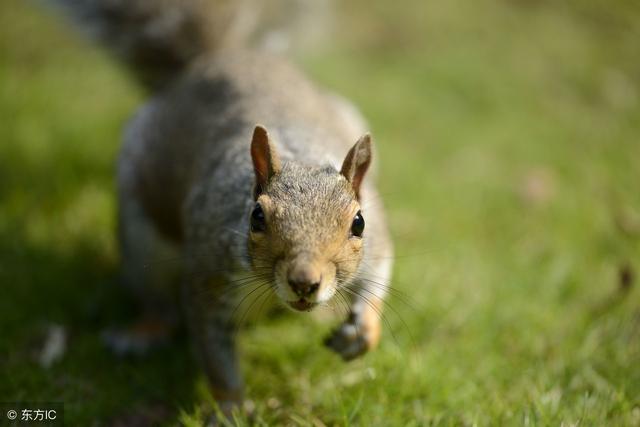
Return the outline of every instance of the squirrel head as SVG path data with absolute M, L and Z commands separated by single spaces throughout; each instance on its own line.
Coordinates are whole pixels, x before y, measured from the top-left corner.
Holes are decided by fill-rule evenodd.
M 273 275 L 277 295 L 287 305 L 296 310 L 307 311 L 330 300 L 339 287 L 349 283 L 354 277 L 363 256 L 363 240 L 365 233 L 365 223 L 359 200 L 362 181 L 371 162 L 371 139 L 369 135 L 362 136 L 345 156 L 340 172 L 331 167 L 316 167 L 304 166 L 294 162 L 281 163 L 267 132 L 262 126 L 256 126 L 251 143 L 251 155 L 255 174 L 254 207 L 250 213 L 249 252 L 254 270 Z

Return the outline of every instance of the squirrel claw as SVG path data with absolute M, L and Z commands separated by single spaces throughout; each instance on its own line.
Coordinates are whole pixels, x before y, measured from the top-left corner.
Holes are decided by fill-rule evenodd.
M 367 331 L 363 329 L 361 325 L 347 321 L 335 330 L 325 339 L 324 344 L 337 353 L 346 361 L 350 361 L 367 352 L 371 346 Z

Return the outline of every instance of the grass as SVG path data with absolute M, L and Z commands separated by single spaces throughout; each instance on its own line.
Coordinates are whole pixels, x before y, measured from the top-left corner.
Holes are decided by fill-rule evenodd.
M 393 286 L 403 294 L 390 297 L 381 347 L 361 360 L 346 365 L 319 344 L 332 324 L 298 316 L 269 318 L 247 327 L 241 336 L 247 393 L 256 406 L 254 422 L 260 425 L 640 425 L 640 302 L 637 285 L 623 286 L 622 272 L 640 270 L 640 62 L 637 55 L 640 9 L 634 2 L 564 1 L 409 2 L 403 3 L 354 1 L 338 7 L 334 35 L 342 43 L 296 54 L 302 66 L 318 81 L 356 101 L 370 121 L 381 159 L 379 182 L 389 214 L 397 252 Z M 72 32 L 62 21 L 31 4 L 10 0 L 0 4 L 0 369 L 0 401 L 64 401 L 68 425 L 105 425 L 142 420 L 198 426 L 203 405 L 211 401 L 185 338 L 143 360 L 117 360 L 103 349 L 99 336 L 102 329 L 132 316 L 132 300 L 116 285 L 118 257 L 115 238 L 113 169 L 123 124 L 145 97 L 117 64 Z M 46 370 L 34 361 L 45 327 L 53 322 L 64 326 L 70 335 L 65 357 Z

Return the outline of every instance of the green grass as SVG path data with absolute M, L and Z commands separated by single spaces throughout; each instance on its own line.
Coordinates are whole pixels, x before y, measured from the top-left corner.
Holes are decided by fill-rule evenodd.
M 394 286 L 407 297 L 391 296 L 381 348 L 362 359 L 346 365 L 319 344 L 332 324 L 299 316 L 271 317 L 248 327 L 241 335 L 243 369 L 257 424 L 310 425 L 640 425 L 640 294 L 635 284 L 625 291 L 618 280 L 623 265 L 640 271 L 640 8 L 635 2 L 574 1 L 379 2 L 351 2 L 339 7 L 335 33 L 341 43 L 297 55 L 307 72 L 320 82 L 354 100 L 369 118 L 381 162 L 379 183 L 388 210 L 397 252 Z M 123 124 L 145 97 L 116 63 L 67 28 L 67 24 L 32 5 L 13 0 L 0 3 L 0 401 L 64 401 L 68 425 L 106 425 L 138 413 L 154 414 L 169 424 L 198 425 L 202 407 L 211 401 L 185 338 L 143 360 L 117 360 L 103 349 L 98 335 L 106 327 L 130 318 L 133 310 L 130 298 L 116 284 L 118 257 L 115 238 L 113 169 Z M 65 357 L 47 370 L 34 361 L 44 327 L 53 322 L 66 326 L 70 337 Z

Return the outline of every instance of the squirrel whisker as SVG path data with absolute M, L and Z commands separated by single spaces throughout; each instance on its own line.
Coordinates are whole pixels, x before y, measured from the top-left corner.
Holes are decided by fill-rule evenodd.
M 386 306 L 390 308 L 395 315 L 396 315 L 403 325 L 407 331 L 410 340 L 412 344 L 412 347 L 417 348 L 414 338 L 408 325 L 404 319 L 396 309 L 387 301 L 377 295 L 372 291 L 364 287 L 359 287 L 357 290 L 368 292 L 372 298 L 375 298 L 380 301 Z M 347 285 L 347 288 L 356 291 L 355 288 L 349 288 Z M 362 294 L 359 295 L 362 296 Z
M 379 309 L 373 303 L 370 299 L 363 295 L 358 292 L 357 290 L 349 288 L 348 286 L 345 286 L 340 289 L 349 293 L 353 296 L 360 298 L 376 313 L 385 324 L 392 336 L 396 344 L 399 345 L 399 341 L 397 339 L 389 321 L 384 313 Z M 378 297 L 377 300 L 384 301 Z
M 247 314 L 257 301 L 261 299 L 266 293 L 274 291 L 274 282 L 266 282 L 259 286 L 244 297 L 236 307 L 232 313 L 230 317 L 232 323 L 235 327 L 236 331 L 240 329 L 243 324 L 245 318 Z M 263 289 L 266 285 L 266 288 L 258 295 L 251 302 L 243 314 L 239 321 L 235 322 L 235 314 L 237 310 L 241 307 L 243 303 L 249 296 L 253 294 L 259 289 Z

